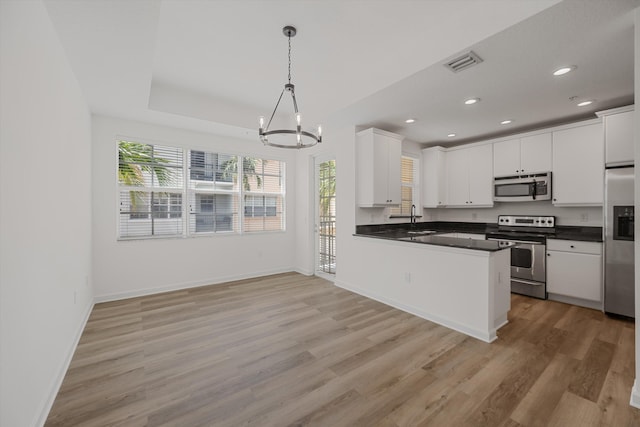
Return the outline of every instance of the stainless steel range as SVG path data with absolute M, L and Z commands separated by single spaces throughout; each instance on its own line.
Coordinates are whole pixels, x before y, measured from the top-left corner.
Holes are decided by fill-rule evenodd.
M 500 245 L 516 244 L 511 249 L 511 292 L 518 293 L 542 299 L 547 299 L 546 284 L 546 236 L 555 232 L 555 216 L 506 216 L 500 215 L 498 219 L 498 230 L 487 232 L 486 236 L 487 240 L 498 241 Z

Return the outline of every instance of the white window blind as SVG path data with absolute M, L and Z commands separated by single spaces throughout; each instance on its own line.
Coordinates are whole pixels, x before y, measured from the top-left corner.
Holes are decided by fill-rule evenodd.
M 239 232 L 239 209 L 238 156 L 226 154 L 193 150 L 189 152 L 189 234 L 228 232 Z
M 191 236 L 209 234 L 284 230 L 284 209 L 285 199 L 284 173 L 285 163 L 280 161 L 197 150 L 185 150 L 181 148 L 119 140 L 118 145 L 118 167 L 119 239 L 130 239 L 168 236 Z
M 284 196 L 285 192 L 284 179 L 284 162 L 274 160 L 245 157 L 243 162 L 244 174 L 243 178 L 244 204 L 244 213 L 243 228 L 245 232 L 265 231 L 284 230 Z
M 170 147 L 126 141 L 118 141 L 119 218 L 119 234 L 121 238 L 149 236 L 168 236 L 181 235 L 183 231 L 182 213 L 184 177 L 183 170 L 183 153 L 181 149 Z
M 417 172 L 418 174 L 417 164 L 418 160 L 414 158 L 406 156 L 401 156 L 401 202 L 399 207 L 393 207 L 389 210 L 390 215 L 401 216 L 411 216 L 411 206 L 414 204 L 418 205 L 416 199 L 417 187 Z

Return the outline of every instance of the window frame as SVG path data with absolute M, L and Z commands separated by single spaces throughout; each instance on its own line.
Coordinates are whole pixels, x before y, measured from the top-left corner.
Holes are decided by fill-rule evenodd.
M 185 144 L 173 144 L 169 142 L 120 135 L 116 135 L 114 144 L 116 201 L 115 205 L 116 221 L 115 233 L 116 241 L 121 242 L 143 240 L 186 238 L 197 238 L 217 236 L 235 236 L 268 233 L 283 233 L 287 231 L 286 212 L 286 177 L 287 161 L 279 156 L 270 156 L 262 154 L 239 153 L 228 150 L 213 150 L 209 147 L 205 149 L 201 146 Z M 132 142 L 154 146 L 160 146 L 180 150 L 182 154 L 182 181 L 180 188 L 174 187 L 138 187 L 122 185 L 119 180 L 119 145 L 121 141 Z M 122 213 L 120 205 L 120 199 L 122 191 L 142 191 L 148 193 L 175 193 L 181 195 L 182 201 L 180 216 L 176 218 L 171 218 L 172 212 L 176 212 L 172 207 L 172 194 L 167 194 L 168 201 L 165 205 L 167 220 L 179 220 L 182 224 L 182 233 L 167 235 L 159 234 L 155 235 L 121 236 L 122 225 L 120 217 Z M 190 155 L 191 151 L 200 152 L 206 152 L 222 155 L 236 156 L 238 159 L 237 183 L 238 191 L 198 191 L 190 187 L 191 182 Z M 194 232 L 190 230 L 191 201 L 190 196 L 198 193 L 205 194 L 227 194 L 237 198 L 236 230 L 228 231 Z M 244 198 L 249 195 L 280 198 L 282 203 L 281 221 L 279 229 L 269 230 L 245 230 Z M 281 192 L 245 191 L 242 181 L 244 161 L 246 157 L 262 160 L 277 161 L 280 165 Z M 278 213 L 274 216 L 267 216 L 267 218 L 276 218 Z M 129 221 L 137 221 L 129 217 Z
M 400 181 L 401 191 L 400 207 L 389 207 L 388 214 L 389 218 L 411 218 L 411 212 L 406 213 L 402 212 L 402 187 L 407 187 L 411 188 L 412 194 L 411 204 L 416 205 L 416 213 L 421 212 L 420 195 L 421 190 L 420 169 L 421 164 L 419 155 L 411 153 L 406 153 L 402 152 L 400 161 L 401 167 Z M 404 183 L 402 180 L 402 159 L 404 158 L 412 159 L 413 165 L 413 175 L 411 184 Z M 417 215 L 415 216 L 419 217 L 422 215 Z

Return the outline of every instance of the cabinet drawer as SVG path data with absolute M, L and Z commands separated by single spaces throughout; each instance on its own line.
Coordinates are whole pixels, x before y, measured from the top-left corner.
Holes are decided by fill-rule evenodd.
M 580 253 L 588 254 L 601 255 L 602 251 L 602 243 L 598 242 L 588 242 L 565 240 L 551 239 L 547 239 L 547 250 Z

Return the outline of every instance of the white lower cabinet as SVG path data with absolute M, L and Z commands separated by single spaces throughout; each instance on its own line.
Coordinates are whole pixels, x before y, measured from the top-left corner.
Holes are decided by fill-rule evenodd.
M 598 303 L 602 301 L 602 288 L 603 284 L 602 267 L 602 244 L 598 242 L 588 242 L 552 239 L 547 239 L 547 257 L 546 261 L 547 283 L 547 293 L 579 299 L 573 303 L 580 304 L 579 300 L 586 300 Z

